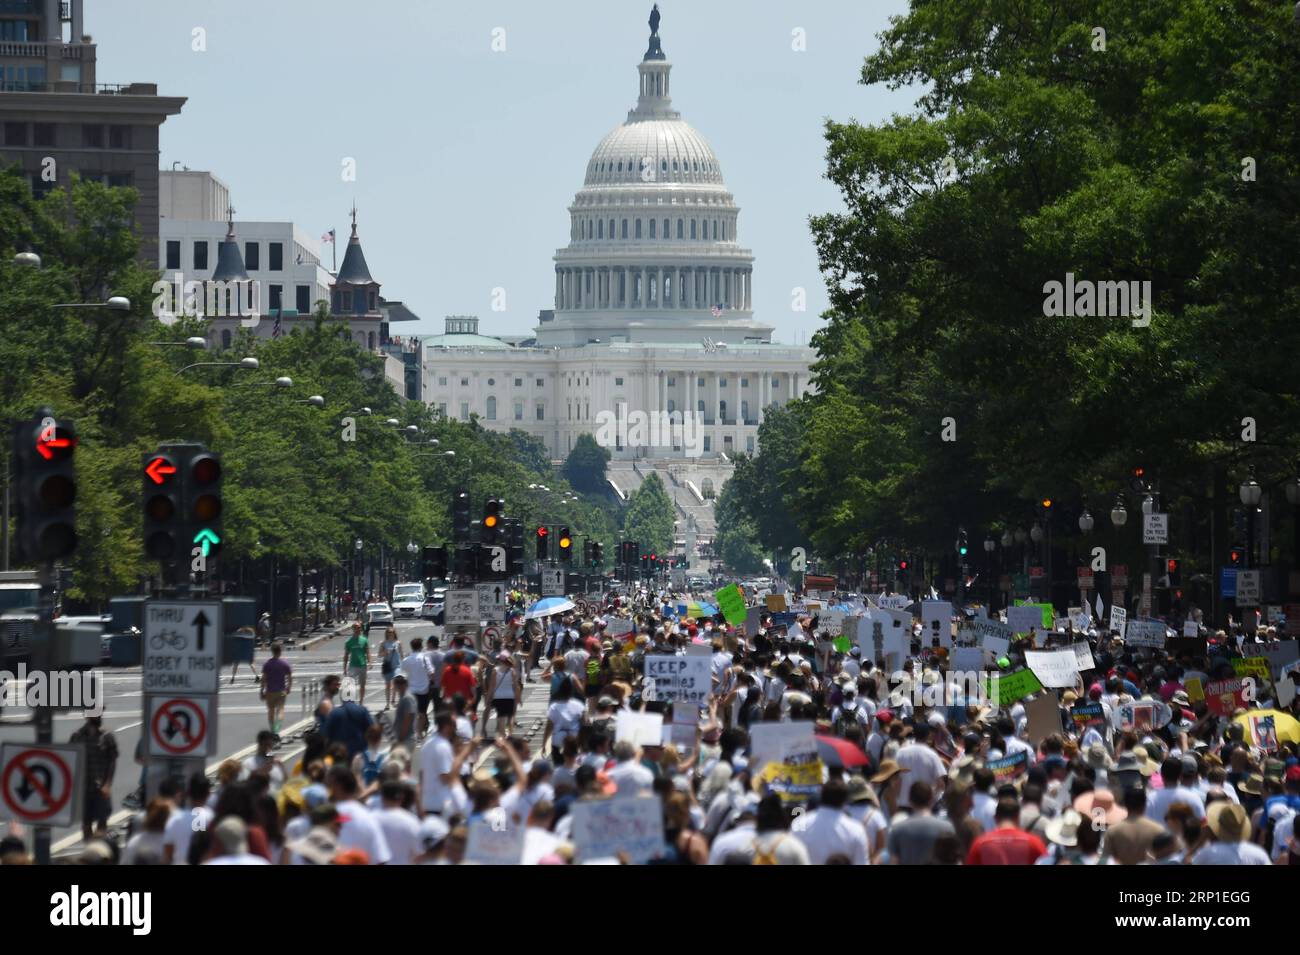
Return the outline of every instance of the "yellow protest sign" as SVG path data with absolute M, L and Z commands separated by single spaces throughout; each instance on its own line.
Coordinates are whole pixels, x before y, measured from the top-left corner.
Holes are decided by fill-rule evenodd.
M 1185 681 L 1184 686 L 1188 696 L 1189 701 L 1193 703 L 1199 702 L 1205 700 L 1205 693 L 1203 683 L 1199 678 L 1192 678 Z

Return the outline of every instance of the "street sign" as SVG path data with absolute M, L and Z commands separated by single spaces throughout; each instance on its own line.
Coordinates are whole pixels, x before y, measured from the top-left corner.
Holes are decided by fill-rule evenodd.
M 565 595 L 564 578 L 564 568 L 542 567 L 541 572 L 542 596 L 561 596 Z
M 445 620 L 446 626 L 472 626 L 477 627 L 482 619 L 479 614 L 479 596 L 477 590 L 471 589 L 460 589 L 458 590 L 449 590 L 446 595 L 445 610 Z
M 149 740 L 149 755 L 156 757 L 192 757 L 213 755 L 212 704 L 215 696 L 185 697 L 154 695 L 149 698 L 147 707 Z
M 1155 513 L 1144 515 L 1143 536 L 1144 544 L 1168 544 L 1168 513 Z
M 1220 596 L 1223 598 L 1235 598 L 1237 593 L 1238 581 L 1238 569 L 1234 567 L 1221 567 L 1220 590 Z
M 477 585 L 477 601 L 479 620 L 504 620 L 505 614 L 507 587 L 503 584 L 504 583 L 481 583 Z
M 1261 572 L 1257 570 L 1238 570 L 1236 584 L 1236 601 L 1238 606 L 1249 607 L 1255 607 L 1260 605 L 1261 597 Z
M 0 745 L 0 817 L 35 825 L 55 828 L 72 826 L 81 816 L 79 801 L 83 787 L 81 782 L 84 771 L 84 746 L 80 744 L 53 744 L 6 742 Z
M 186 696 L 217 693 L 219 680 L 220 646 L 223 635 L 221 601 L 204 602 L 148 601 L 144 609 L 143 660 L 143 689 L 146 694 L 158 693 Z

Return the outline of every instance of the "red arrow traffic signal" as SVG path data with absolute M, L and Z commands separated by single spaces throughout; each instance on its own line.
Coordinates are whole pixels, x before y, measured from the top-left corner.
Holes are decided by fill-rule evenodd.
M 150 460 L 145 469 L 146 475 L 157 485 L 163 485 L 167 477 L 176 473 L 177 469 L 167 458 L 159 456 Z

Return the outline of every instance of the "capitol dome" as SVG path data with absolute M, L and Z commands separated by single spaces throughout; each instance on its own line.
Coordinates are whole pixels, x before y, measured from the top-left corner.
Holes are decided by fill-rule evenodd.
M 752 253 L 737 242 L 739 208 L 724 183 L 720 163 L 709 142 L 672 107 L 671 64 L 662 50 L 656 9 L 647 50 L 638 65 L 638 98 L 625 121 L 604 136 L 587 161 L 583 183 L 569 207 L 570 242 L 556 252 L 555 312 L 537 330 L 538 343 L 544 346 L 578 346 L 595 342 L 649 342 L 695 344 L 705 340 L 731 344 L 770 341 L 771 327 L 754 321 L 752 309 Z

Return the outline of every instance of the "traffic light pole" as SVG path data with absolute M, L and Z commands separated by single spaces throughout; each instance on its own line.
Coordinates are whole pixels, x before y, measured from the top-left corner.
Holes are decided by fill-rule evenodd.
M 39 661 L 41 669 L 49 671 L 49 657 L 53 648 L 54 636 L 53 611 L 53 565 L 48 562 L 40 562 L 38 566 L 39 597 L 37 626 L 40 640 L 33 643 L 42 647 L 47 660 Z M 40 706 L 35 708 L 35 741 L 38 746 L 53 744 L 53 728 L 54 710 L 47 695 Z M 51 861 L 51 843 L 52 831 L 49 826 L 38 826 L 34 828 L 33 847 L 36 865 L 49 865 Z M 72 785 L 81 785 L 84 791 L 84 780 L 75 780 Z M 33 665 L 39 662 L 33 657 Z

